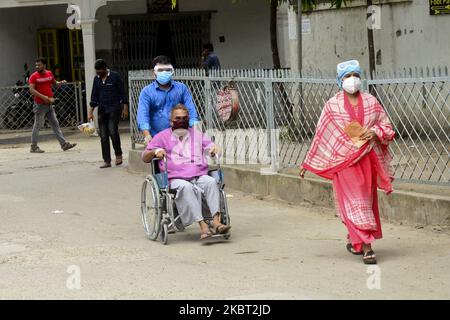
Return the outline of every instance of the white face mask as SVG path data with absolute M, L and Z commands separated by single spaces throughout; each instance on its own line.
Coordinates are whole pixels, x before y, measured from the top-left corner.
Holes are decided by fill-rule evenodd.
M 181 137 L 183 138 L 189 134 L 189 131 L 186 129 L 181 128 L 173 130 L 173 134 L 177 137 L 179 138 Z
M 344 90 L 350 94 L 353 94 L 359 91 L 360 91 L 361 83 L 361 82 L 360 78 L 353 76 L 350 77 L 344 80 L 342 86 Z

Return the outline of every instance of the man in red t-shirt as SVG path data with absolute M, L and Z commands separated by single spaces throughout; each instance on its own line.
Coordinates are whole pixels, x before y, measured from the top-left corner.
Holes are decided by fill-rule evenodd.
M 66 151 L 76 146 L 76 144 L 72 144 L 66 141 L 62 132 L 61 131 L 53 106 L 55 100 L 53 97 L 52 85 L 56 84 L 59 86 L 67 83 L 65 80 L 60 82 L 56 81 L 51 71 L 46 70 L 46 63 L 44 59 L 38 58 L 36 61 L 36 72 L 31 75 L 29 79 L 30 91 L 34 98 L 35 104 L 33 109 L 34 115 L 34 124 L 32 133 L 30 153 L 43 153 L 44 151 L 39 148 L 37 144 L 38 142 L 39 131 L 44 124 L 46 117 L 53 130 L 63 150 Z

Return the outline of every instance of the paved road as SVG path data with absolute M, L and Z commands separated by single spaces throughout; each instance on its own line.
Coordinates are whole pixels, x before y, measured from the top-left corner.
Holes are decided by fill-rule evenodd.
M 377 243 L 375 248 L 379 258 L 379 269 L 368 269 L 357 256 L 353 256 L 345 251 L 345 230 L 332 211 L 305 206 L 297 207 L 268 199 L 260 199 L 228 189 L 233 229 L 231 241 L 205 244 L 200 242 L 197 227 L 192 225 L 186 232 L 170 236 L 168 246 L 147 240 L 140 222 L 139 205 L 141 175 L 131 174 L 124 168 L 98 169 L 100 163 L 100 147 L 98 139 L 72 135 L 71 140 L 80 143 L 74 151 L 62 152 L 54 140 L 40 144 L 47 153 L 38 155 L 28 153 L 28 145 L 1 145 L 0 151 L 0 299 L 45 299 L 49 298 L 80 299 L 168 299 L 327 299 L 450 298 L 450 249 L 450 234 L 443 232 L 384 224 L 385 238 Z M 124 148 L 129 149 L 128 137 L 124 137 Z M 80 289 L 76 289 L 79 278 Z

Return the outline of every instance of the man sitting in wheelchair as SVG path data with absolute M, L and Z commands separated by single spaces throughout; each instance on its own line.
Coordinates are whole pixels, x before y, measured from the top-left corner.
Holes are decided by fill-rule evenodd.
M 205 156 L 208 151 L 212 157 L 217 154 L 218 148 L 208 137 L 201 132 L 189 127 L 189 111 L 184 105 L 180 104 L 173 108 L 171 115 L 171 127 L 155 135 L 142 154 L 142 161 L 149 163 L 156 157 L 160 159 L 167 158 L 167 172 L 170 185 L 170 189 L 177 189 L 175 203 L 182 222 L 186 226 L 198 221 L 200 227 L 202 240 L 212 236 L 209 226 L 204 220 L 202 213 L 202 196 L 204 197 L 213 217 L 213 232 L 217 234 L 227 234 L 231 226 L 222 224 L 220 214 L 220 191 L 215 179 L 208 175 L 208 164 Z M 160 170 L 164 171 L 164 164 L 160 161 Z

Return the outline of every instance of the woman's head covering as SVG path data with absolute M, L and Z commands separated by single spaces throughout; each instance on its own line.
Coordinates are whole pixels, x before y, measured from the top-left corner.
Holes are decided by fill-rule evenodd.
M 358 61 L 356 60 L 350 60 L 338 64 L 337 67 L 337 78 L 338 84 L 340 89 L 342 89 L 342 79 L 348 74 L 352 72 L 355 72 L 359 74 L 362 72 Z

